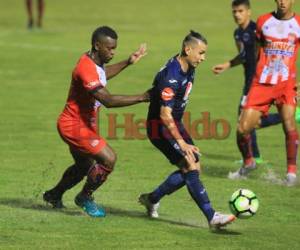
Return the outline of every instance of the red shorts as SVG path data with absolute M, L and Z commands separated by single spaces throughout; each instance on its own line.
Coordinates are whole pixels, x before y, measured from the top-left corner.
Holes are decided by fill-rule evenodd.
M 245 109 L 254 109 L 259 111 L 263 113 L 263 115 L 267 115 L 270 107 L 273 104 L 280 108 L 284 104 L 295 106 L 298 104 L 296 99 L 297 93 L 297 88 L 295 82 L 291 81 L 277 84 L 276 85 L 266 84 L 261 84 L 254 81 L 247 96 L 247 98 L 243 107 Z
M 61 137 L 69 146 L 71 150 L 79 151 L 85 154 L 94 155 L 100 152 L 107 143 L 106 143 L 105 139 L 101 137 L 97 134 L 95 129 L 87 127 L 85 124 L 79 122 L 75 122 L 71 120 L 59 119 L 57 125 L 58 131 Z

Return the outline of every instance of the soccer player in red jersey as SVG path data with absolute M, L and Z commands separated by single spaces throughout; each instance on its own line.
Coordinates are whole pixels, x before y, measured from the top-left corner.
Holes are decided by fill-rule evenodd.
M 33 28 L 34 24 L 33 11 L 33 1 L 31 0 L 25 0 L 26 8 L 28 16 L 28 27 L 29 29 Z M 36 22 L 37 27 L 41 28 L 42 27 L 42 23 L 44 12 L 44 7 L 45 5 L 44 0 L 37 0 L 37 7 L 38 15 L 37 24 Z
M 244 85 L 240 102 L 238 109 L 238 115 L 240 115 L 243 105 L 250 88 L 255 73 L 256 63 L 256 23 L 251 20 L 251 15 L 250 0 L 233 0 L 231 4 L 232 8 L 232 14 L 235 21 L 238 27 L 235 29 L 234 34 L 235 43 L 239 53 L 233 58 L 229 61 L 223 62 L 225 63 L 215 65 L 212 70 L 216 74 L 220 74 L 229 69 L 238 65 L 243 65 L 244 71 Z M 277 113 L 272 113 L 267 116 L 263 116 L 261 119 L 259 128 L 264 128 L 281 123 L 281 116 Z M 257 139 L 256 131 L 255 129 L 251 131 L 251 144 L 253 155 L 257 164 L 263 163 L 263 159 L 261 157 Z
M 300 40 L 300 16 L 295 14 L 292 9 L 294 2 L 293 0 L 276 0 L 277 10 L 273 12 L 260 16 L 257 21 L 257 30 L 256 35 L 258 43 L 258 60 L 255 73 L 247 99 L 240 117 L 237 133 L 238 146 L 243 158 L 243 165 L 237 172 L 233 173 L 231 177 L 238 178 L 245 176 L 256 167 L 250 145 L 251 145 L 250 132 L 257 126 L 262 115 L 267 115 L 269 109 L 272 104 L 275 104 L 282 118 L 284 131 L 286 139 L 287 168 L 286 183 L 289 186 L 295 185 L 297 181 L 296 175 L 297 169 L 296 157 L 299 140 L 295 119 L 295 111 L 297 103 L 296 96 L 296 62 Z
M 104 183 L 110 173 L 113 171 L 116 160 L 116 154 L 103 138 L 97 132 L 97 111 L 102 105 L 106 107 L 122 107 L 149 101 L 149 96 L 148 92 L 138 95 L 112 95 L 106 88 L 107 80 L 113 77 L 130 65 L 135 63 L 146 54 L 146 48 L 144 44 L 127 59 L 118 63 L 104 67 L 114 56 L 117 45 L 117 40 L 118 36 L 114 30 L 107 26 L 103 26 L 96 29 L 92 35 L 92 46 L 91 50 L 81 56 L 72 74 L 72 80 L 68 97 L 67 102 L 63 111 L 59 117 L 57 126 L 60 136 L 68 145 L 75 163 L 65 171 L 61 179 L 55 187 L 45 192 L 43 196 L 44 200 L 49 203 L 55 208 L 63 208 L 62 197 L 64 192 L 74 186 L 87 176 L 87 180 L 81 191 L 75 198 L 75 202 L 78 206 L 83 208 L 86 213 L 94 217 L 101 217 L 105 216 L 105 210 L 96 204 L 93 200 L 92 194 L 98 187 Z

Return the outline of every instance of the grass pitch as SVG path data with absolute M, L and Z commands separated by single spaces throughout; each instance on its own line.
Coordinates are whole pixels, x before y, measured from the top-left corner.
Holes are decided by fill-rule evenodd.
M 23 1 L 2 1 L 0 11 L 0 80 L 1 86 L 0 97 L 1 115 L 0 124 L 0 249 L 202 249 L 299 249 L 300 242 L 299 187 L 289 188 L 278 185 L 285 172 L 285 162 L 284 137 L 280 126 L 258 131 L 258 138 L 262 156 L 269 162 L 260 167 L 247 181 L 231 181 L 226 178 L 228 172 L 234 170 L 239 166 L 234 162 L 240 158 L 235 142 L 236 113 L 243 83 L 242 68 L 238 67 L 217 77 L 212 74 L 210 69 L 215 64 L 231 58 L 236 52 L 232 34 L 235 27 L 231 16 L 230 1 L 131 0 L 127 1 L 117 0 L 105 1 L 55 0 L 47 1 L 43 30 L 26 30 L 26 17 Z M 201 118 L 201 112 L 210 112 L 212 119 L 227 119 L 232 129 L 229 138 L 222 140 L 201 140 L 195 141 L 202 151 L 203 179 L 214 207 L 218 210 L 228 212 L 228 200 L 233 191 L 239 188 L 248 188 L 256 193 L 260 201 L 260 207 L 257 215 L 249 220 L 238 220 L 225 231 L 217 234 L 209 231 L 205 219 L 189 196 L 185 188 L 161 201 L 160 218 L 156 220 L 149 220 L 137 202 L 138 193 L 150 191 L 174 169 L 160 153 L 146 140 L 123 140 L 124 131 L 118 129 L 119 140 L 108 140 L 119 156 L 116 169 L 107 182 L 96 194 L 96 199 L 107 208 L 108 214 L 105 219 L 93 219 L 86 216 L 73 203 L 74 195 L 80 190 L 81 184 L 65 194 L 64 201 L 67 208 L 59 212 L 51 209 L 42 202 L 41 194 L 58 180 L 66 167 L 72 163 L 67 147 L 61 140 L 56 131 L 56 118 L 63 108 L 69 87 L 71 71 L 80 55 L 89 49 L 91 33 L 98 25 L 111 25 L 118 31 L 120 39 L 116 57 L 113 62 L 126 58 L 142 42 L 147 42 L 149 49 L 147 57 L 109 82 L 109 90 L 113 93 L 140 93 L 149 87 L 155 74 L 168 58 L 179 52 L 181 40 L 191 28 L 201 32 L 208 38 L 209 45 L 206 62 L 199 66 L 188 109 L 191 113 L 193 120 Z M 134 113 L 136 119 L 145 118 L 148 105 L 142 104 L 133 107 L 101 111 L 101 132 L 106 137 L 108 128 L 107 113 L 118 113 L 120 124 L 124 113 Z M 252 0 L 253 17 L 274 9 L 274 1 Z M 295 9 L 300 12 L 298 1 Z

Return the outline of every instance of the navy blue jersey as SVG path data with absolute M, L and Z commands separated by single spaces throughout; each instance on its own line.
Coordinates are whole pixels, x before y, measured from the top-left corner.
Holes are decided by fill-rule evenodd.
M 165 66 L 158 72 L 154 80 L 153 85 L 148 113 L 148 120 L 160 120 L 160 110 L 161 106 L 167 106 L 172 108 L 172 115 L 175 121 L 181 121 L 185 108 L 187 104 L 189 95 L 191 91 L 194 79 L 195 70 L 191 69 L 187 72 L 183 72 L 180 64 L 176 58 L 176 56 L 169 60 Z
M 234 32 L 234 37 L 235 41 L 241 45 L 241 47 L 240 56 L 243 62 L 245 79 L 245 83 L 243 91 L 243 95 L 247 95 L 254 75 L 255 74 L 256 62 L 255 48 L 256 38 L 255 31 L 256 33 L 256 23 L 252 21 L 250 21 L 249 25 L 245 28 L 247 29 L 237 28 Z

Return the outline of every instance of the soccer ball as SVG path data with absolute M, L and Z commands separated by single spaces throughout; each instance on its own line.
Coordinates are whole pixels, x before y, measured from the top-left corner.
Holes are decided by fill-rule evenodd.
M 255 193 L 250 190 L 246 189 L 239 189 L 233 193 L 229 201 L 229 206 L 231 211 L 236 217 L 246 219 L 244 218 L 249 218 L 253 216 L 257 211 L 259 206 L 259 202 L 255 194 Z

